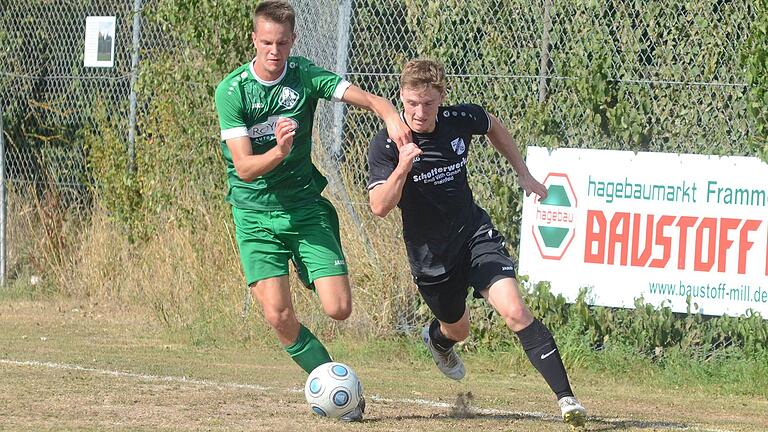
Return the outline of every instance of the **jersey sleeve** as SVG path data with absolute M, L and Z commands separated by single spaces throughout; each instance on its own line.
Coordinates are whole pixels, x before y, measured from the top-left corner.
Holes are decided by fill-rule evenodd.
M 306 58 L 300 57 L 298 62 L 301 69 L 302 76 L 305 87 L 310 90 L 310 96 L 317 99 L 321 99 L 337 101 L 341 100 L 344 93 L 351 84 L 335 73 L 325 69 L 316 65 Z
M 386 181 L 392 173 L 397 165 L 398 160 L 398 156 L 395 143 L 388 139 L 387 131 L 382 129 L 369 144 L 368 153 L 368 177 L 367 190 L 370 190 Z
M 239 84 L 224 79 L 218 86 L 215 93 L 215 100 L 216 110 L 218 114 L 222 141 L 243 136 L 248 136 L 247 128 L 244 120 L 243 111 L 242 93 Z
M 474 135 L 485 135 L 490 131 L 491 121 L 489 116 L 485 109 L 478 105 L 474 104 L 461 104 L 454 106 L 451 110 L 451 115 L 454 115 L 464 131 Z

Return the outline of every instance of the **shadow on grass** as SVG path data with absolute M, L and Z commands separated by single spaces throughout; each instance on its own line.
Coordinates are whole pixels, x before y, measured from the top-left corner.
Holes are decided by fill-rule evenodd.
M 447 408 L 448 412 L 443 413 L 400 415 L 389 418 L 375 419 L 365 419 L 365 423 L 375 423 L 385 420 L 393 420 L 400 421 L 405 420 L 456 421 L 463 422 L 482 421 L 480 422 L 495 421 L 502 423 L 526 421 L 556 425 L 567 427 L 560 416 L 537 413 L 516 412 L 488 409 L 479 409 L 472 406 L 474 395 L 470 392 L 458 394 L 453 404 L 441 404 L 441 408 Z M 662 430 L 689 430 L 694 429 L 698 427 L 678 422 L 630 420 L 590 417 L 585 427 L 577 430 L 592 431 L 650 430 L 657 431 Z M 471 430 L 471 424 L 466 427 Z
M 517 413 L 499 414 L 472 413 L 459 415 L 447 414 L 423 414 L 401 415 L 385 418 L 367 418 L 362 421 L 367 424 L 375 424 L 383 421 L 424 420 L 437 421 L 441 420 L 462 422 L 483 421 L 513 422 L 522 421 L 544 422 L 548 424 L 565 426 L 561 418 L 552 416 L 546 417 L 534 414 Z M 651 430 L 655 431 L 676 430 L 698 430 L 699 426 L 676 422 L 608 419 L 589 417 L 585 427 L 577 430 L 592 431 Z M 700 430 L 708 430 L 704 428 Z

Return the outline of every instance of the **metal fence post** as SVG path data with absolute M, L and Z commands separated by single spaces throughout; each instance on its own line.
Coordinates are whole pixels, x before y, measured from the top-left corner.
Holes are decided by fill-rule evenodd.
M 135 143 L 137 116 L 137 100 L 135 87 L 137 80 L 139 57 L 139 48 L 141 28 L 141 0 L 134 0 L 133 10 L 131 70 L 130 89 L 130 111 L 128 140 L 129 172 L 134 173 L 136 168 L 135 159 Z
M 352 13 L 352 0 L 342 0 L 339 4 L 339 11 L 337 32 L 336 67 L 336 72 L 344 78 L 347 74 L 350 38 L 350 32 Z M 331 181 L 335 182 L 337 191 L 340 195 L 352 220 L 358 228 L 369 257 L 375 260 L 375 253 L 371 242 L 366 233 L 363 223 L 354 206 L 343 181 L 338 175 L 338 171 L 333 171 Z M 333 130 L 334 136 L 330 154 L 331 163 L 339 165 L 344 161 L 344 155 L 343 141 L 344 135 L 343 130 L 346 108 L 345 104 L 337 103 L 334 106 Z
M 339 13 L 337 35 L 336 66 L 336 73 L 344 77 L 346 77 L 348 61 L 349 38 L 351 22 L 352 7 L 351 0 L 342 0 L 339 6 Z M 335 136 L 332 144 L 331 155 L 335 163 L 342 160 L 343 146 L 343 128 L 345 112 L 345 104 L 338 103 L 334 105 L 334 111 L 333 128 Z
M 6 256 L 6 221 L 7 209 L 5 177 L 5 149 L 4 140 L 3 117 L 3 113 L 2 106 L 0 106 L 0 287 L 5 286 Z
M 538 88 L 539 94 L 538 98 L 539 102 L 545 102 L 548 96 L 548 82 L 550 58 L 550 30 L 552 25 L 551 16 L 551 11 L 553 4 L 552 0 L 544 0 L 543 25 L 541 43 L 540 65 L 539 72 L 539 84 Z

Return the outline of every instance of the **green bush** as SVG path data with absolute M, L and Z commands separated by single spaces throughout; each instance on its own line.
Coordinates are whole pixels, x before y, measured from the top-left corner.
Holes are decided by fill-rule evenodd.
M 749 84 L 748 101 L 749 113 L 755 118 L 755 127 L 750 142 L 754 152 L 764 160 L 768 162 L 768 47 L 766 43 L 768 39 L 768 0 L 755 0 L 755 12 L 756 16 L 752 23 L 750 34 L 744 54 L 746 65 L 746 76 Z
M 532 313 L 555 333 L 569 335 L 566 343 L 573 344 L 575 340 L 593 349 L 602 349 L 616 345 L 631 348 L 636 354 L 659 360 L 671 349 L 679 350 L 695 358 L 704 359 L 717 355 L 729 349 L 738 349 L 746 358 L 755 358 L 765 354 L 768 343 L 768 322 L 759 314 L 752 311 L 741 317 L 707 317 L 691 312 L 684 313 L 674 313 L 667 305 L 657 308 L 644 302 L 642 298 L 636 299 L 634 309 L 610 308 L 590 305 L 588 290 L 582 289 L 573 304 L 568 304 L 562 295 L 551 293 L 548 283 L 533 284 L 523 283 L 524 297 Z M 485 303 L 474 302 L 472 308 L 472 342 L 468 344 L 469 349 L 485 345 L 504 347 L 515 343 L 504 323 Z

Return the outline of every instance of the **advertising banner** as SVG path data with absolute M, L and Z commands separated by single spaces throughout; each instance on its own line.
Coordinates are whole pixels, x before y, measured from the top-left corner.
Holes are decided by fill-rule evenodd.
M 686 312 L 689 297 L 692 311 L 709 315 L 742 315 L 751 309 L 768 319 L 768 165 L 757 158 L 574 149 L 549 150 L 537 147 L 528 147 L 527 164 L 532 174 L 548 187 L 548 196 L 543 201 L 533 195 L 524 199 L 519 264 L 519 273 L 534 282 L 549 281 L 553 291 L 573 301 L 582 287 L 590 288 L 590 302 L 595 305 L 632 308 L 637 297 L 657 306 L 663 303 L 677 312 Z

